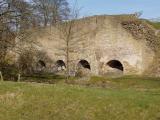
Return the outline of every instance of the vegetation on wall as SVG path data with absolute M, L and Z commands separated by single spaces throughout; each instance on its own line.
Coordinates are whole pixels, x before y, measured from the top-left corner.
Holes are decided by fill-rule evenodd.
M 140 20 L 136 20 L 132 21 L 124 21 L 121 23 L 123 27 L 133 35 L 133 37 L 137 39 L 138 40 L 145 40 L 147 44 L 151 49 L 152 47 L 152 50 L 157 51 L 158 51 L 160 43 L 159 38 L 155 35 L 155 31 L 151 28 L 144 22 Z
M 159 67 L 160 63 L 160 36 L 158 35 L 156 35 L 156 29 L 154 28 L 159 28 L 160 23 L 156 22 L 158 23 L 151 22 L 147 20 L 143 20 L 137 19 L 138 20 L 122 21 L 122 25 L 126 30 L 132 34 L 132 36 L 138 40 L 143 40 L 155 53 L 154 61 L 153 62 L 151 66 L 150 64 L 150 68 L 146 71 L 145 70 L 145 74 L 158 75 L 160 71 L 159 72 L 160 65 Z

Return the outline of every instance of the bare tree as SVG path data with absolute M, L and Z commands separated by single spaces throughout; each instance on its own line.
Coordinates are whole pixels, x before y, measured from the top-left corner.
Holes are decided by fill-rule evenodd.
M 65 0 L 32 0 L 34 7 L 35 12 L 34 12 L 36 17 L 40 19 L 39 20 L 42 22 L 40 23 L 44 25 L 42 26 L 47 26 L 49 23 L 49 25 L 53 25 L 57 22 L 61 20 L 62 20 L 66 19 L 66 15 L 67 17 L 69 12 L 70 12 L 68 2 Z
M 80 9 L 77 8 L 77 1 L 76 1 L 74 6 L 68 18 L 70 18 L 66 21 L 63 21 L 57 24 L 56 27 L 57 28 L 59 32 L 58 31 L 61 40 L 63 41 L 63 44 L 60 49 L 59 47 L 58 50 L 60 51 L 62 51 L 57 54 L 57 55 L 61 55 L 65 56 L 66 64 L 66 82 L 68 82 L 70 74 L 70 69 L 71 71 L 70 66 L 72 62 L 74 62 L 71 58 L 72 56 L 70 55 L 81 51 L 83 51 L 79 48 L 78 50 L 77 45 L 78 47 L 81 43 L 82 45 L 83 40 L 81 39 L 85 34 L 89 34 L 86 32 L 81 33 L 81 31 L 78 31 L 77 28 L 79 27 L 77 21 L 79 14 Z
M 8 1 L 4 0 L 0 2 L 0 71 L 2 71 L 2 68 L 6 62 L 5 59 L 6 53 L 7 55 L 7 50 L 13 47 L 14 43 L 15 34 L 12 30 L 11 28 L 11 24 L 15 23 L 14 21 L 16 17 L 14 13 L 14 9 L 13 11 L 10 7 L 10 3 L 9 5 Z
M 135 17 L 139 18 L 140 17 L 142 16 L 143 12 L 144 11 L 139 11 L 134 13 Z
M 32 25 L 30 21 L 31 21 L 32 12 L 31 11 L 31 7 L 29 3 L 28 3 L 24 0 L 2 0 L 4 1 L 0 1 L 0 45 L 1 43 L 0 50 L 0 71 L 6 72 L 7 74 L 7 71 L 11 65 L 10 66 L 6 60 L 6 56 L 9 51 L 13 51 L 13 48 L 17 47 L 16 49 L 21 48 L 16 45 L 16 39 L 17 35 L 21 38 L 18 40 L 24 41 L 25 38 L 26 42 L 31 42 L 26 39 L 26 33 L 27 35 L 26 29 L 30 28 Z M 12 64 L 12 67 L 14 70 L 13 66 Z
M 77 14 L 75 14 L 76 12 L 71 16 L 69 15 L 70 11 L 67 0 L 31 0 L 34 2 L 32 3 L 28 2 L 25 0 L 4 0 L 0 1 L 0 45 L 1 43 L 0 50 L 0 62 L 6 62 L 5 57 L 8 51 L 12 50 L 13 47 L 15 52 L 22 56 L 21 57 L 23 62 L 25 60 L 23 57 L 31 54 L 28 54 L 37 51 L 35 46 L 37 43 L 37 41 L 31 39 L 30 36 L 32 35 L 30 29 L 31 28 L 35 26 L 41 26 L 42 22 L 46 27 L 49 23 L 49 25 L 54 25 L 57 23 L 58 28 L 61 34 L 62 33 L 63 33 L 62 38 L 65 42 L 66 47 L 65 52 L 67 57 L 66 57 L 68 68 L 67 66 L 68 72 L 67 77 L 69 74 L 69 57 L 71 42 L 70 42 L 73 36 L 73 29 L 72 29 L 75 25 L 75 20 L 73 20 L 77 18 Z M 20 69 L 25 67 L 23 65 L 18 68 L 19 74 L 22 70 Z M 64 20 L 71 20 L 71 18 L 73 21 L 64 22 Z M 30 47 L 35 49 L 30 49 L 33 51 L 29 51 Z M 22 45 L 27 45 L 23 48 Z M 1 68 L 0 66 L 0 72 L 1 70 L 2 66 Z M 18 38 L 18 42 L 16 41 Z M 28 64 L 28 66 L 32 66 L 30 65 Z M 32 61 L 32 59 L 29 60 Z

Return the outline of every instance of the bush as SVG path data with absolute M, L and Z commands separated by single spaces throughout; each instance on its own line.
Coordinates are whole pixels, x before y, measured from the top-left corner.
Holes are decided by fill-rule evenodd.
M 4 80 L 6 80 L 17 81 L 18 77 L 18 70 L 16 66 L 17 65 L 15 65 L 4 64 L 0 66 L 0 70 L 2 73 Z

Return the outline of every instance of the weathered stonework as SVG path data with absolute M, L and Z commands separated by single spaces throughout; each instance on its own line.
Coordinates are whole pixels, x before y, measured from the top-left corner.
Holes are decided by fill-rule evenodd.
M 121 70 L 124 75 L 141 74 L 151 65 L 154 58 L 154 52 L 151 48 L 147 46 L 146 40 L 139 40 L 135 39 L 133 35 L 123 27 L 120 21 L 125 19 L 130 20 L 131 18 L 115 16 L 95 16 L 81 19 L 76 21 L 76 25 L 74 29 L 76 31 L 75 35 L 75 39 L 81 40 L 81 43 L 76 45 L 77 51 L 70 54 L 71 65 L 70 72 L 76 72 L 78 64 L 80 60 L 84 60 L 88 61 L 92 75 L 102 75 L 109 71 L 115 71 L 112 69 L 118 69 L 114 66 L 111 67 L 106 64 L 110 61 L 115 60 L 120 62 L 123 66 L 123 70 Z M 39 50 L 47 52 L 46 53 L 52 61 L 52 64 L 57 63 L 55 62 L 59 60 L 63 60 L 66 64 L 65 56 L 61 54 L 60 48 L 64 45 L 64 41 L 60 37 L 57 31 L 54 27 L 50 27 L 52 28 L 47 28 L 36 33 L 35 39 L 40 42 L 41 46 Z M 46 63 L 47 67 L 51 67 L 51 70 L 54 65 L 51 65 L 51 63 Z M 83 33 L 88 33 L 84 35 Z

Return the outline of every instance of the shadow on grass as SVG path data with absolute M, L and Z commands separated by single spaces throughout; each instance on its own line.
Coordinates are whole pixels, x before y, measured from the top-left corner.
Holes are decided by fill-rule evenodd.
M 147 88 L 160 88 L 160 78 L 156 77 L 140 76 L 126 76 L 118 77 L 112 78 L 114 77 L 101 77 L 93 76 L 89 81 L 90 84 L 96 84 L 105 86 L 103 85 L 106 84 L 108 86 L 119 88 L 142 88 L 140 89 Z
M 65 76 L 53 74 L 34 74 L 32 75 L 27 75 L 23 76 L 21 81 L 27 82 L 31 82 L 44 83 L 54 84 L 58 82 L 63 81 L 65 80 Z
M 78 85 L 94 87 L 109 88 L 121 89 L 126 88 L 126 89 L 131 88 L 137 89 L 140 90 L 151 89 L 155 89 L 160 88 L 160 78 L 144 76 L 130 76 L 112 77 L 106 77 L 93 76 L 89 77 L 84 77 L 80 78 L 76 77 L 70 77 L 68 81 L 67 80 L 67 84 L 71 84 Z M 65 76 L 53 74 L 44 73 L 42 74 L 36 74 L 28 75 L 21 77 L 21 82 L 33 82 L 40 83 L 55 84 L 60 82 L 65 83 L 66 78 Z

